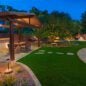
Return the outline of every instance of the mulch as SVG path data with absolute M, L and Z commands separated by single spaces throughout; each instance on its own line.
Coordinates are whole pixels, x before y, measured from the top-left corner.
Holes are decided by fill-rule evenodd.
M 12 68 L 13 71 L 11 74 L 12 75 L 16 78 L 17 82 L 17 85 L 15 86 L 24 86 L 20 83 L 24 83 L 22 82 L 29 84 L 26 86 L 35 86 L 35 84 L 32 78 L 28 72 L 27 72 L 25 68 L 18 64 L 13 65 L 12 67 L 10 65 L 10 68 Z M 0 63 L 0 80 L 4 79 L 3 78 L 3 74 L 4 76 L 7 75 L 3 72 L 7 69 L 7 63 Z M 9 73 L 8 75 L 10 75 Z

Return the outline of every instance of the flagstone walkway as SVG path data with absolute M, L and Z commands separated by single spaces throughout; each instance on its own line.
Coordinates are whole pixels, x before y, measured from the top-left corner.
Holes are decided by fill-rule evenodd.
M 27 55 L 33 51 L 39 48 L 35 46 L 30 47 L 32 48 L 32 50 L 28 52 L 18 53 L 15 54 L 15 59 L 16 61 Z M 0 55 L 0 62 L 6 62 L 6 60 L 10 58 L 10 55 L 8 54 L 2 54 L 4 55 Z

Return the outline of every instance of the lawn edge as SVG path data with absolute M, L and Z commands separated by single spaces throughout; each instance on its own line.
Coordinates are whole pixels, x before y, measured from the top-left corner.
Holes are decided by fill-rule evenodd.
M 29 67 L 24 64 L 20 62 L 15 62 L 25 68 L 32 78 L 35 84 L 35 86 L 42 86 L 40 82 L 37 78 L 36 76 L 30 68 L 31 67 Z

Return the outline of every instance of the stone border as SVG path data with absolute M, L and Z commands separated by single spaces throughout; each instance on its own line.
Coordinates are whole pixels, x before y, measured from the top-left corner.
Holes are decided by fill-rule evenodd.
M 24 64 L 19 62 L 15 62 L 25 68 L 27 71 L 31 76 L 35 84 L 35 86 L 42 86 L 40 82 L 32 71 L 31 69 Z

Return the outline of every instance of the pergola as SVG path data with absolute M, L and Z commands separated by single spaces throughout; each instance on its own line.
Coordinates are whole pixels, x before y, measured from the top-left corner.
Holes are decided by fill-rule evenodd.
M 14 33 L 13 28 L 18 27 L 18 28 L 29 27 L 33 27 L 38 28 L 42 26 L 42 25 L 37 17 L 33 14 L 24 13 L 14 12 L 0 12 L 0 20 L 2 20 L 6 22 L 7 20 L 9 23 L 9 25 L 4 24 L 6 25 L 0 25 L 0 27 L 10 28 L 9 29 L 10 45 L 9 48 L 10 54 L 10 59 L 11 61 L 15 60 L 14 51 Z

